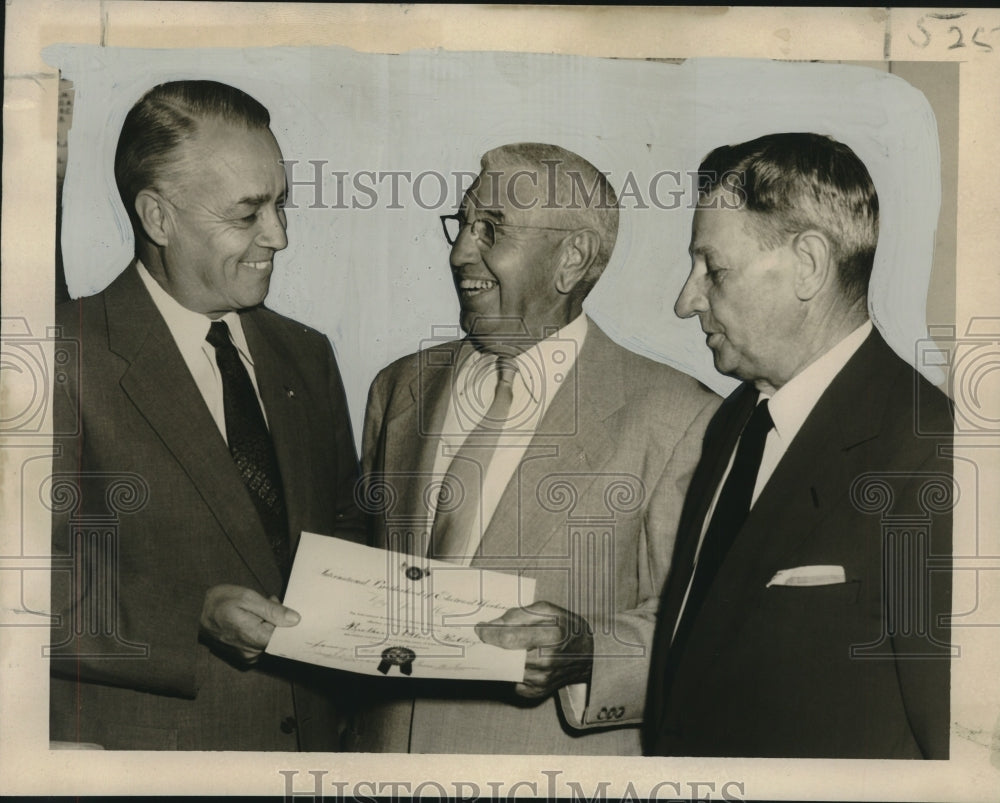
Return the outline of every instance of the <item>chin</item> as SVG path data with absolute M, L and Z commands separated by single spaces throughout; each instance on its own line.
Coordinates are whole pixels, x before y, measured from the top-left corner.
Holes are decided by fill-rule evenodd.
M 257 306 L 263 303 L 267 296 L 269 291 L 269 281 L 266 281 L 262 287 L 254 288 L 243 295 L 244 300 L 248 302 L 245 306 L 250 307 Z
M 736 362 L 727 359 L 718 352 L 713 352 L 713 358 L 714 366 L 719 373 L 739 379 L 744 379 L 738 373 L 738 366 Z
M 266 292 L 261 294 L 245 295 L 238 299 L 239 305 L 235 308 L 237 311 L 243 309 L 248 309 L 262 305 L 266 298 L 267 294 Z
M 460 318 L 460 323 L 463 330 L 474 337 L 477 336 L 489 336 L 498 334 L 502 334 L 502 322 L 494 320 L 495 316 L 482 313 L 483 312 L 463 311 Z

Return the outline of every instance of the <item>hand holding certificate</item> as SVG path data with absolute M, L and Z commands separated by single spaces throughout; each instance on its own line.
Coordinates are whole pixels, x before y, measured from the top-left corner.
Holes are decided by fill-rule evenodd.
M 304 531 L 297 550 L 284 603 L 302 616 L 298 626 L 276 628 L 265 651 L 270 654 L 363 674 L 519 682 L 523 680 L 526 650 L 510 650 L 484 643 L 475 632 L 475 624 L 497 618 L 509 610 L 532 603 L 535 580 L 365 546 Z

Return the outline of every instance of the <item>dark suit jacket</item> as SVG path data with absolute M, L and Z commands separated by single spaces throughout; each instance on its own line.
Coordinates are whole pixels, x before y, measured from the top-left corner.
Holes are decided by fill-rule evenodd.
M 79 363 L 69 362 L 55 398 L 56 432 L 73 433 L 56 439 L 53 486 L 53 611 L 59 616 L 52 638 L 51 739 L 90 742 L 117 749 L 336 749 L 336 724 L 327 692 L 334 674 L 264 656 L 256 668 L 240 667 L 199 640 L 199 617 L 206 589 L 219 583 L 250 587 L 266 596 L 283 594 L 282 580 L 260 520 L 226 446 L 170 334 L 133 266 L 100 294 L 60 306 L 56 316 L 64 337 L 79 342 Z M 261 307 L 240 313 L 283 479 L 293 550 L 301 529 L 359 539 L 360 522 L 353 500 L 356 458 L 341 380 L 329 342 L 319 333 Z
M 536 578 L 535 598 L 580 612 L 594 629 L 595 657 L 587 711 L 577 720 L 564 693 L 533 703 L 515 697 L 509 683 L 383 681 L 374 688 L 371 706 L 357 721 L 350 745 L 356 750 L 388 752 L 582 754 L 639 754 L 638 724 L 643 713 L 649 652 L 659 591 L 665 578 L 683 496 L 695 464 L 705 428 L 720 399 L 686 375 L 637 355 L 615 344 L 591 321 L 576 362 L 546 411 L 486 530 L 473 565 Z M 426 529 L 434 458 L 463 343 L 456 340 L 404 358 L 384 369 L 372 384 L 366 416 L 363 462 L 376 513 L 375 544 L 387 546 L 387 534 Z
M 923 432 L 951 433 L 949 401 L 893 353 L 874 331 L 821 397 L 767 483 L 722 564 L 683 649 L 671 651 L 670 637 L 690 575 L 692 554 L 709 505 L 756 392 L 745 384 L 726 400 L 707 431 L 703 453 L 685 503 L 672 573 L 664 592 L 655 642 L 643 747 L 648 754 L 688 756 L 947 758 L 949 727 L 949 648 L 940 617 L 950 612 L 951 484 L 950 439 L 918 436 L 915 415 L 918 403 Z M 766 586 L 778 570 L 810 565 L 842 565 L 847 583 L 812 587 Z

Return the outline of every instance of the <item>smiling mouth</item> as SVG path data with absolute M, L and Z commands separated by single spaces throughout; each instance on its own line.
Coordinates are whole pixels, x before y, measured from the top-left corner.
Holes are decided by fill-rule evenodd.
M 250 268 L 259 271 L 264 271 L 270 269 L 272 265 L 272 260 L 264 260 L 262 261 L 256 261 L 252 262 L 248 261 L 243 261 L 239 263 L 242 266 Z
M 498 282 L 493 280 L 483 279 L 463 279 L 458 282 L 458 288 L 460 296 L 464 298 L 468 298 L 476 296 L 494 289 L 498 286 Z

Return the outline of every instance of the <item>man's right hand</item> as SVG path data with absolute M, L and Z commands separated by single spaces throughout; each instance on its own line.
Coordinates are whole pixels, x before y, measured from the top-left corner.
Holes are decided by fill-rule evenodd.
M 230 647 L 247 662 L 255 661 L 266 646 L 275 627 L 296 625 L 300 620 L 300 615 L 295 611 L 280 604 L 276 598 L 268 600 L 252 589 L 234 585 L 218 585 L 209 589 L 206 593 L 200 620 L 201 631 L 212 639 Z

